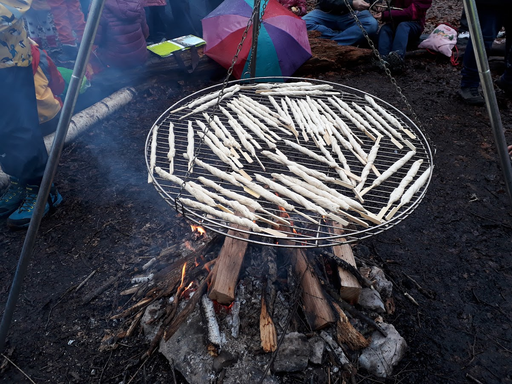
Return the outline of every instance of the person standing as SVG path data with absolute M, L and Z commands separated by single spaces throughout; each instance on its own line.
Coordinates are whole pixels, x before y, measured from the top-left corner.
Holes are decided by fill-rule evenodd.
M 60 63 L 70 62 L 74 62 L 78 53 L 78 46 L 81 42 L 85 28 L 84 14 L 81 9 L 81 5 L 79 0 L 47 0 L 52 12 L 54 24 L 56 29 L 59 40 L 62 45 L 62 53 L 56 58 Z
M 146 44 L 146 40 L 149 35 L 149 29 L 146 20 L 144 6 L 144 0 L 106 0 L 95 40 L 95 54 L 104 67 L 112 69 L 125 69 L 145 65 L 148 56 L 148 52 Z
M 476 0 L 477 10 L 485 48 L 488 53 L 502 26 L 505 26 L 506 32 L 512 31 L 512 0 Z M 463 58 L 463 68 L 461 72 L 461 80 L 459 94 L 463 101 L 470 105 L 483 105 L 485 101 L 479 89 L 480 81 L 472 40 L 473 36 L 470 36 Z M 510 56 L 510 48 L 512 45 L 512 39 L 507 39 L 507 46 L 505 58 L 506 63 L 510 63 L 508 56 Z M 512 84 L 512 80 L 506 76 L 501 78 L 503 79 L 502 85 Z
M 363 0 L 318 0 L 317 8 L 303 16 L 308 31 L 315 30 L 320 31 L 322 38 L 330 39 L 335 41 L 340 45 L 357 45 L 365 42 L 364 34 L 346 4 L 346 1 L 355 12 L 358 19 L 364 29 L 370 37 L 376 34 L 378 29 L 378 22 L 369 11 L 370 4 Z
M 149 28 L 148 44 L 159 43 L 165 41 L 167 36 L 167 24 L 166 22 L 167 16 L 165 12 L 165 8 L 167 4 L 166 0 L 145 0 L 144 6 L 146 17 L 147 24 Z
M 0 164 L 3 170 L 10 178 L 10 184 L 7 190 L 0 198 L 0 217 L 7 218 L 7 225 L 16 228 L 27 227 L 30 222 L 48 157 L 42 134 L 39 128 L 34 78 L 31 64 L 32 60 L 31 47 L 21 18 L 27 12 L 31 5 L 31 0 L 0 0 L 0 85 Z M 62 197 L 53 185 L 48 202 L 45 208 L 44 215 L 48 214 L 51 208 L 59 205 L 62 201 Z

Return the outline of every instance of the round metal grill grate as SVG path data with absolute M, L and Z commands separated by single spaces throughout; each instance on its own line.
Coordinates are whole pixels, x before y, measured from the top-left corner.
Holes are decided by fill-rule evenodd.
M 146 159 L 151 181 L 164 199 L 192 222 L 219 233 L 266 245 L 293 247 L 319 247 L 351 242 L 374 235 L 392 227 L 408 216 L 421 201 L 430 182 L 433 165 L 432 154 L 426 137 L 410 119 L 388 103 L 359 90 L 343 85 L 316 80 L 293 78 L 282 84 L 283 79 L 267 78 L 251 84 L 248 80 L 228 82 L 226 91 L 239 84 L 241 89 L 202 111 L 191 113 L 204 102 L 191 108 L 186 107 L 205 96 L 221 90 L 221 85 L 206 88 L 179 101 L 160 116 L 151 128 L 146 144 Z M 324 207 L 329 196 L 325 195 L 313 203 L 317 207 L 322 204 L 323 210 L 307 208 L 273 186 L 267 180 L 272 180 L 291 190 L 277 175 L 283 175 L 297 185 L 297 180 L 310 184 L 317 184 L 288 167 L 291 163 L 323 183 L 329 195 L 342 195 L 362 205 L 363 211 L 354 204 L 335 212 Z M 275 127 L 254 111 L 248 113 L 267 130 L 262 138 L 258 137 L 237 114 L 243 108 L 267 108 L 277 113 L 275 105 L 263 89 L 263 85 L 295 84 L 298 88 L 303 81 L 312 84 L 303 88 L 312 94 L 273 94 L 273 98 L 283 110 L 287 106 L 295 131 L 284 123 L 284 117 Z M 251 199 L 260 205 L 251 221 L 256 224 L 250 228 L 242 226 L 233 231 L 233 222 L 214 212 L 229 212 L 241 216 L 240 212 L 225 203 L 233 199 L 215 189 L 200 182 L 205 179 L 213 181 L 215 185 Z M 231 134 L 237 143 L 228 156 L 230 165 L 223 161 L 200 136 L 202 123 L 213 134 L 212 121 Z M 192 182 L 226 199 L 222 202 L 214 198 L 215 204 L 206 212 L 201 208 L 190 206 L 190 201 L 198 202 L 193 190 L 183 188 L 183 183 L 169 180 L 169 173 L 187 182 Z M 195 162 L 191 171 L 187 160 L 189 120 L 194 130 L 194 157 L 226 174 L 238 173 L 238 185 L 220 178 Z M 249 142 L 255 147 L 255 156 L 242 144 L 222 108 L 228 111 L 252 138 Z M 368 176 L 359 191 L 340 178 L 342 168 L 350 181 L 358 185 L 377 138 L 380 144 L 372 167 L 367 166 Z M 250 180 L 287 202 L 287 209 L 265 198 L 239 180 Z M 388 204 L 390 197 L 408 173 L 412 176 L 401 197 L 392 204 Z M 348 136 L 352 135 L 352 144 L 359 145 L 366 159 L 353 146 L 343 147 L 340 136 L 348 142 Z M 302 152 L 291 141 L 325 159 L 330 155 L 336 164 Z M 379 175 L 390 174 L 380 184 L 369 188 Z M 334 149 L 332 141 L 337 141 L 346 163 L 342 163 L 339 152 Z M 390 171 L 400 160 L 406 160 L 395 172 Z M 299 107 L 301 113 L 291 110 L 292 104 Z M 314 197 L 302 193 L 311 204 Z M 397 208 L 406 195 L 411 198 Z M 416 173 L 411 174 L 413 165 L 419 166 Z M 311 92 L 318 86 L 325 88 L 318 92 Z M 349 128 L 344 133 L 341 125 Z

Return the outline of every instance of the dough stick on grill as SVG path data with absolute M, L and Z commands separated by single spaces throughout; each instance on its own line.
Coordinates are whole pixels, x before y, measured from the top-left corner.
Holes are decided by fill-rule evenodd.
M 289 106 L 288 105 L 285 98 L 281 98 L 281 106 L 283 111 L 291 122 L 295 130 L 295 125 L 291 116 L 288 111 Z M 271 97 L 273 96 L 269 96 L 267 97 Z
M 301 186 L 295 183 L 291 180 L 284 177 L 284 175 L 273 173 L 272 176 L 273 177 L 289 187 L 299 195 L 307 199 L 309 199 L 315 204 L 320 207 L 328 210 L 327 216 L 332 219 L 345 226 L 349 224 L 347 221 L 335 215 L 340 209 L 339 205 L 335 203 L 329 199 L 324 198 Z
M 245 131 L 243 127 L 239 124 L 237 120 L 234 119 L 228 111 L 221 107 L 222 111 L 228 119 L 228 123 L 232 128 L 235 132 L 243 146 L 257 161 L 265 172 L 265 168 L 257 156 L 256 151 L 254 147 L 248 140 L 252 139 L 252 136 Z M 253 161 L 251 157 L 247 155 L 242 151 L 242 153 L 248 162 L 252 163 Z M 261 147 L 258 148 L 261 149 Z
M 300 177 L 308 183 L 316 187 L 316 188 L 324 190 L 332 194 L 340 199 L 344 201 L 351 207 L 355 210 L 359 211 L 366 212 L 366 209 L 358 202 L 350 198 L 327 186 L 319 180 L 305 172 L 306 171 L 295 166 L 288 166 L 289 170 L 296 175 Z
M 222 211 L 217 210 L 208 205 L 204 204 L 185 198 L 179 198 L 176 202 L 184 204 L 192 208 L 197 209 L 203 212 L 211 215 L 216 216 L 228 222 L 246 227 L 250 229 L 255 232 L 267 232 L 247 218 L 241 217 Z
M 293 135 L 291 131 L 282 127 L 283 124 L 279 121 L 279 116 L 270 110 L 267 111 L 268 108 L 264 109 L 260 107 L 261 105 L 255 101 L 245 96 L 241 95 L 238 100 L 242 103 L 247 110 L 257 117 L 263 120 L 268 125 L 278 129 L 287 135 Z
M 354 188 L 352 184 L 347 183 L 335 178 L 328 176 L 323 173 L 289 160 L 286 156 L 281 153 L 277 154 L 267 151 L 262 151 L 262 154 L 266 156 L 272 160 L 278 163 L 285 165 L 289 167 L 292 166 L 296 168 L 303 173 L 304 173 L 317 180 L 321 180 L 326 182 L 330 182 L 342 186 L 351 190 Z
M 187 142 L 187 149 L 186 156 L 188 160 L 188 170 L 189 170 L 191 174 L 193 171 L 195 143 L 194 140 L 194 129 L 192 123 L 189 119 L 188 123 Z
M 338 98 L 329 98 L 329 100 L 333 106 L 337 108 L 342 115 L 346 117 L 359 129 L 374 142 L 376 139 L 369 130 L 371 130 L 371 127 L 356 113 L 344 102 Z
M 185 182 L 180 178 L 167 172 L 160 167 L 156 167 L 155 172 L 161 177 L 181 187 L 182 187 L 199 201 L 212 206 L 217 206 L 217 203 L 209 196 L 199 189 L 191 186 L 190 182 Z
M 278 116 L 279 114 L 279 119 L 284 123 L 286 127 L 288 127 L 295 137 L 298 137 L 298 133 L 296 130 L 295 125 L 293 121 L 286 111 L 282 108 L 272 96 L 268 96 L 269 99 L 271 103 L 277 111 Z
M 226 136 L 225 132 L 215 123 L 208 113 L 204 112 L 202 114 L 207 123 L 209 123 L 210 127 L 212 128 L 215 135 L 218 139 L 223 141 L 224 142 L 228 141 L 228 136 Z M 206 133 L 205 129 L 202 130 Z
M 386 216 L 386 220 L 390 220 L 401 207 L 406 204 L 410 202 L 412 198 L 423 186 L 429 178 L 431 173 L 431 167 L 428 167 L 418 179 L 414 182 L 412 186 L 408 188 L 402 196 L 399 204 Z
M 284 142 L 288 145 L 302 153 L 318 161 L 326 164 L 335 169 L 338 165 L 335 163 L 333 163 L 328 160 L 323 156 L 321 156 L 310 150 L 304 147 L 289 140 L 284 139 Z
M 196 119 L 196 123 L 200 128 L 202 132 L 198 132 L 198 135 L 203 134 L 207 136 L 216 147 L 218 150 L 222 151 L 225 156 L 229 157 L 231 153 L 228 148 L 224 146 L 216 135 L 210 130 L 207 127 L 202 121 Z
M 233 174 L 237 180 L 244 184 L 245 184 L 244 190 L 248 193 L 254 196 L 257 195 L 273 203 L 274 203 L 288 211 L 293 211 L 314 223 L 318 225 L 318 221 L 303 213 L 297 210 L 296 210 L 294 206 L 290 204 L 285 200 L 259 185 L 253 182 L 251 182 L 237 174 Z
M 309 141 L 309 138 L 307 132 L 309 128 L 305 119 L 303 115 L 294 100 L 292 100 L 288 97 L 286 95 L 285 100 L 288 104 L 291 110 L 294 117 L 298 124 L 300 129 L 301 129 L 303 137 L 305 142 Z
M 199 137 L 203 140 L 217 157 L 223 162 L 231 166 L 233 170 L 238 171 L 238 169 L 228 156 L 220 149 L 218 147 L 207 135 L 202 132 L 198 131 L 197 133 Z
M 150 150 L 150 167 L 148 175 L 148 183 L 152 183 L 154 181 L 153 180 L 152 176 L 155 168 L 156 162 L 156 156 L 157 142 L 158 130 L 159 126 L 157 124 L 153 129 L 151 145 Z
M 174 158 L 176 153 L 175 148 L 174 123 L 170 122 L 169 125 L 168 143 L 169 147 L 169 151 L 167 155 L 167 157 L 169 161 L 169 171 L 172 175 L 174 172 Z
M 383 132 L 384 132 L 388 135 L 391 135 L 397 138 L 403 142 L 407 141 L 403 138 L 403 137 L 401 133 L 396 130 L 396 129 L 389 125 L 387 121 L 382 118 L 376 111 L 369 106 L 365 106 L 365 111 L 375 119 L 375 121 L 379 123 L 381 127 Z M 375 125 L 379 128 L 379 127 L 376 123 Z
M 319 142 L 318 142 L 314 139 L 317 146 L 322 152 L 327 160 L 332 164 L 336 164 L 335 171 L 337 172 L 341 179 L 343 181 L 349 185 L 353 185 L 351 181 L 345 172 L 345 170 L 338 165 L 335 160 L 332 156 L 330 152 Z
M 214 167 L 204 162 L 197 158 L 195 158 L 195 163 L 209 172 L 220 179 L 227 181 L 234 185 L 238 186 L 242 186 L 241 185 L 232 174 L 229 174 Z
M 232 103 L 227 104 L 237 115 L 240 121 L 250 130 L 258 137 L 262 140 L 267 143 L 268 147 L 272 149 L 276 147 L 276 146 L 272 140 L 268 138 L 260 128 L 260 127 L 254 124 L 252 120 L 246 116 L 245 111 L 238 108 Z
M 367 163 L 364 167 L 361 173 L 360 178 L 361 176 L 361 180 L 359 183 L 355 188 L 356 191 L 361 191 L 361 190 L 364 185 L 369 174 L 370 170 L 373 166 L 375 160 L 380 146 L 381 135 L 380 134 L 372 147 L 368 156 Z
M 207 102 L 217 98 L 220 94 L 221 90 L 214 92 L 203 96 L 193 101 L 186 105 L 172 111 L 169 113 L 174 113 L 183 109 L 188 108 L 192 108 L 198 105 L 200 105 Z M 241 89 L 239 85 L 235 85 L 224 89 L 223 94 L 230 93 L 234 91 L 236 92 Z
M 368 155 L 364 151 L 357 140 L 358 139 L 351 130 L 346 123 L 335 114 L 330 107 L 321 100 L 318 100 L 319 104 L 328 112 L 328 114 L 338 128 L 348 140 L 350 146 L 346 146 L 346 141 L 337 130 L 334 130 L 333 133 L 338 139 L 343 146 L 347 149 L 351 150 L 358 159 L 362 164 L 366 164 L 366 159 Z
M 264 188 L 257 184 L 253 182 L 249 181 L 241 176 L 235 173 L 232 174 L 239 182 L 243 184 L 253 192 L 257 194 L 267 200 L 278 205 L 279 206 L 284 208 L 285 210 L 292 211 L 294 210 L 294 206 L 290 204 L 285 200 Z
M 200 190 L 213 199 L 216 200 L 225 206 L 229 206 L 236 211 L 242 216 L 253 221 L 257 219 L 256 215 L 252 212 L 246 206 L 235 200 L 229 200 L 222 196 L 216 193 L 203 188 L 203 187 L 193 182 L 189 182 L 192 187 Z
M 339 146 L 335 137 L 332 137 L 331 142 L 331 146 L 335 153 L 337 154 L 338 158 L 342 164 L 345 172 L 349 178 L 351 184 L 354 186 L 356 185 L 356 181 L 360 181 L 360 177 L 356 175 L 351 172 L 350 167 L 344 155 Z
M 317 91 L 322 90 L 329 90 L 333 89 L 333 86 L 328 84 L 314 84 L 307 82 L 298 82 L 294 83 L 289 83 L 279 84 L 279 86 L 265 87 L 260 87 L 255 93 L 264 93 L 273 91 L 284 90 L 288 91 L 305 90 L 313 90 Z
M 412 132 L 407 129 L 405 129 L 397 119 L 386 111 L 386 110 L 379 106 L 371 96 L 367 95 L 365 95 L 365 99 L 379 112 L 390 122 L 396 127 L 400 129 L 404 132 L 412 139 L 416 139 L 416 137 Z
M 262 83 L 247 85 L 242 85 L 241 88 L 244 89 L 257 89 L 255 90 L 264 89 L 284 88 L 293 87 L 308 87 L 315 86 L 310 82 L 297 82 L 293 83 Z
M 365 194 L 371 189 L 379 185 L 386 180 L 393 174 L 397 171 L 408 161 L 417 153 L 414 151 L 409 151 L 403 157 L 398 160 L 372 182 L 373 183 L 359 194 L 362 196 Z
M 257 126 L 258 126 L 261 131 L 269 135 L 269 139 L 273 142 L 276 142 L 276 140 L 280 140 L 280 137 L 272 131 L 264 124 L 260 121 L 258 117 L 253 114 L 252 109 L 248 108 L 238 100 L 235 99 L 231 101 L 231 104 L 237 108 L 238 113 L 242 113 L 245 117 L 249 119 Z
M 197 179 L 205 185 L 213 189 L 227 197 L 233 200 L 235 200 L 247 207 L 251 208 L 256 211 L 262 212 L 270 216 L 274 219 L 287 225 L 290 225 L 290 222 L 279 216 L 275 215 L 268 211 L 263 208 L 260 203 L 248 197 L 239 194 L 228 189 L 222 187 L 216 183 L 201 176 Z
M 422 159 L 415 161 L 407 173 L 398 186 L 392 192 L 389 197 L 388 201 L 387 206 L 383 207 L 377 216 L 377 217 L 382 218 L 393 203 L 397 201 L 402 195 L 404 191 L 406 186 L 411 182 L 418 171 L 423 161 Z
M 306 90 L 308 89 L 294 90 L 283 89 L 281 90 L 260 90 L 255 92 L 265 95 L 270 95 L 274 96 L 278 95 L 283 96 L 295 96 L 316 95 L 320 95 L 324 96 L 329 95 L 340 95 L 340 92 L 335 92 L 319 90 Z
M 234 89 L 229 92 L 225 92 L 218 98 L 216 98 L 201 105 L 189 113 L 179 118 L 181 120 L 193 114 L 204 111 L 211 107 L 216 105 L 222 100 L 229 97 L 233 96 L 240 89 L 235 87 Z
M 381 122 L 384 122 L 387 126 L 387 124 L 381 117 L 377 115 L 378 119 L 366 109 L 364 109 L 355 103 L 353 103 L 354 107 L 370 122 L 376 127 L 379 132 L 379 134 L 383 134 L 389 137 L 391 141 L 397 148 L 401 150 L 403 146 L 391 133 L 388 129 L 383 126 Z M 397 133 L 403 142 L 403 137 L 393 128 L 391 129 Z M 368 106 L 365 107 L 368 108 Z
M 344 211 L 352 209 L 345 200 L 340 199 L 335 196 L 329 192 L 322 189 L 316 187 L 304 181 L 287 175 L 278 174 L 271 174 L 276 178 L 281 181 L 285 184 L 290 186 L 297 192 L 302 194 L 300 188 L 306 189 L 314 194 L 330 201 L 337 206 L 336 212 L 344 216 L 353 222 L 366 228 L 370 226 L 365 222 L 349 214 Z
M 308 210 L 316 213 L 324 217 L 328 217 L 332 219 L 341 223 L 346 223 L 346 221 L 340 218 L 335 215 L 325 211 L 322 207 L 318 206 L 307 199 L 306 198 L 271 180 L 258 174 L 255 174 L 256 179 L 261 182 L 266 184 L 273 190 L 278 193 L 291 199 L 301 205 Z M 294 208 L 294 212 L 301 215 L 316 224 L 318 223 L 318 220 L 315 220 L 309 216 L 301 212 Z
M 305 197 L 298 194 L 290 190 L 286 187 L 267 178 L 258 174 L 254 174 L 255 178 L 259 181 L 269 186 L 269 188 L 273 190 L 279 194 L 287 197 L 301 205 L 308 210 L 314 212 L 323 216 L 327 216 L 327 212 L 322 208 L 318 206 L 310 201 Z

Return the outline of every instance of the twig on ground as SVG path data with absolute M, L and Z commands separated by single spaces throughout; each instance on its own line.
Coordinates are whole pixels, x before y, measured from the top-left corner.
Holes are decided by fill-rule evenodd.
M 470 375 L 469 373 L 466 373 L 466 378 L 478 384 L 483 384 L 483 382 Z
M 97 270 L 93 270 L 80 284 L 76 287 L 75 292 L 77 292 L 82 286 L 86 284 L 89 279 L 97 272 Z
M 2 352 L 1 356 L 4 358 L 17 369 L 32 383 L 35 384 L 35 383 L 24 371 L 11 360 L 5 355 Z
M 125 271 L 120 271 L 117 275 L 113 276 L 109 279 L 102 285 L 94 291 L 88 295 L 83 298 L 82 302 L 83 305 L 87 304 L 106 290 L 120 278 L 124 272 Z

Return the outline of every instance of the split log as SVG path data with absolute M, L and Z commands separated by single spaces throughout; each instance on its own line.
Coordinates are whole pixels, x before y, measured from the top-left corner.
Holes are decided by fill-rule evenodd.
M 338 343 L 347 345 L 350 349 L 355 350 L 362 349 L 368 347 L 370 342 L 358 331 L 353 327 L 348 318 L 344 312 L 337 303 L 333 302 L 333 305 L 339 316 L 337 323 L 337 329 L 336 334 Z
M 271 317 L 267 310 L 267 307 L 264 292 L 262 294 L 261 306 L 260 321 L 260 333 L 261 345 L 265 353 L 274 352 L 277 348 L 277 335 L 276 331 L 275 326 Z
M 243 240 L 233 238 L 232 236 L 245 239 L 249 239 L 249 233 L 236 231 L 236 229 L 242 229 L 246 230 L 247 228 L 237 225 L 232 225 L 232 229 L 228 230 L 228 235 L 225 240 L 214 267 L 211 287 L 209 293 L 209 298 L 225 305 L 231 304 L 235 298 L 235 290 L 240 270 L 248 244 L 248 242 Z
M 291 249 L 292 255 L 292 260 L 295 267 L 296 274 L 300 277 L 300 281 L 302 288 L 302 298 L 304 310 L 308 323 L 313 330 L 317 330 L 322 329 L 334 323 L 335 319 L 331 308 L 322 289 L 319 281 L 308 262 L 304 250 L 297 248 Z
M 340 294 L 341 298 L 352 304 L 358 303 L 359 296 L 362 288 L 361 285 L 356 278 L 348 271 L 338 266 L 338 273 L 340 280 L 341 287 L 340 290 Z M 355 259 L 353 253 L 351 246 L 348 244 L 341 244 L 332 247 L 333 251 L 335 255 L 349 264 L 356 267 Z M 333 222 L 331 232 L 334 234 L 339 235 L 343 234 L 342 227 L 337 223 Z M 343 237 L 341 240 L 344 241 Z

